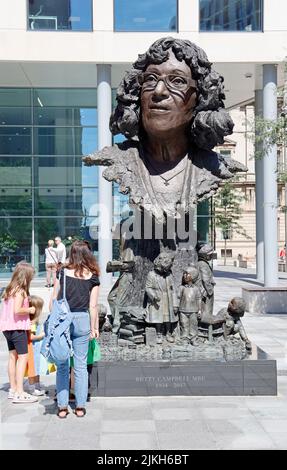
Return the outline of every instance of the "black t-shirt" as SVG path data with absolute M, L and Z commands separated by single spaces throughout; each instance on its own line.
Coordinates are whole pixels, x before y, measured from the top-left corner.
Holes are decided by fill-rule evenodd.
M 66 296 L 71 312 L 78 312 L 87 311 L 89 308 L 90 294 L 93 287 L 100 285 L 99 279 L 97 275 L 94 273 L 90 279 L 84 279 L 71 277 L 66 274 Z M 60 290 L 58 295 L 58 299 L 63 299 L 63 292 L 64 270 L 62 269 L 57 275 L 58 280 L 60 277 Z

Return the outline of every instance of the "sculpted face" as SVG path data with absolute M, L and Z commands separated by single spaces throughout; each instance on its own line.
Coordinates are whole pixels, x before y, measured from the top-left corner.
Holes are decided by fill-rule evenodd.
M 141 78 L 142 82 L 141 99 L 142 124 L 147 134 L 159 137 L 167 135 L 173 130 L 177 130 L 179 134 L 187 128 L 192 118 L 193 110 L 196 104 L 196 83 L 192 78 L 191 71 L 188 65 L 183 61 L 179 62 L 171 50 L 168 60 L 158 65 L 154 64 L 150 64 Z
M 173 258 L 170 256 L 165 255 L 167 254 L 160 254 L 155 261 L 155 267 L 159 273 L 167 273 L 171 269 L 173 262 Z
M 187 272 L 186 271 L 183 275 L 184 281 L 186 284 L 191 284 L 193 282 L 193 278 L 191 274 Z

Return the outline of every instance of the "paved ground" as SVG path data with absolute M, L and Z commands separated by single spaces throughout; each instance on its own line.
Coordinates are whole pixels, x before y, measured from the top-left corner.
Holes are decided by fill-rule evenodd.
M 0 339 L 1 427 L 0 448 L 5 449 L 128 449 L 287 449 L 287 305 L 285 315 L 245 315 L 244 324 L 251 340 L 271 355 L 277 359 L 278 373 L 278 397 L 198 397 L 132 398 L 95 398 L 88 405 L 88 412 L 85 419 L 78 419 L 72 414 L 65 420 L 60 421 L 55 415 L 55 407 L 52 398 L 43 398 L 38 404 L 26 405 L 13 405 L 7 401 L 6 348 L 2 334 Z M 250 270 L 241 270 L 229 267 L 216 269 L 216 310 L 226 305 L 231 296 L 240 295 L 242 286 L 254 282 L 254 272 Z M 48 299 L 48 291 L 42 287 L 43 281 L 35 281 L 32 291 Z M 45 379 L 46 386 L 52 391 L 54 376 Z M 287 278 L 284 274 L 281 283 L 287 286 Z

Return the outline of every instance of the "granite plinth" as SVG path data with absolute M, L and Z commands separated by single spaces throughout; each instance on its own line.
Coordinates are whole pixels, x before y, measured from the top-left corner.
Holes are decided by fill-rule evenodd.
M 287 314 L 287 287 L 264 288 L 266 287 L 242 287 L 242 296 L 246 303 L 248 312 L 254 314 Z
M 112 397 L 135 396 L 245 396 L 254 395 L 277 395 L 277 380 L 276 361 L 270 358 L 261 350 L 253 345 L 253 353 L 246 359 L 239 361 L 222 362 L 216 361 L 165 361 L 143 362 L 101 362 L 94 364 L 91 376 L 91 386 L 90 390 L 92 396 Z

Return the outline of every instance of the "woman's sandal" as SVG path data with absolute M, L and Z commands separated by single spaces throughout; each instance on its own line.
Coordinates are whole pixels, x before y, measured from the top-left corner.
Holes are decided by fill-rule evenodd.
M 66 408 L 58 408 L 57 416 L 61 419 L 66 419 L 69 413 L 68 409 Z
M 75 408 L 74 412 L 77 417 L 79 418 L 83 418 L 86 414 L 86 409 L 84 408 Z M 78 414 L 79 411 L 82 414 Z

